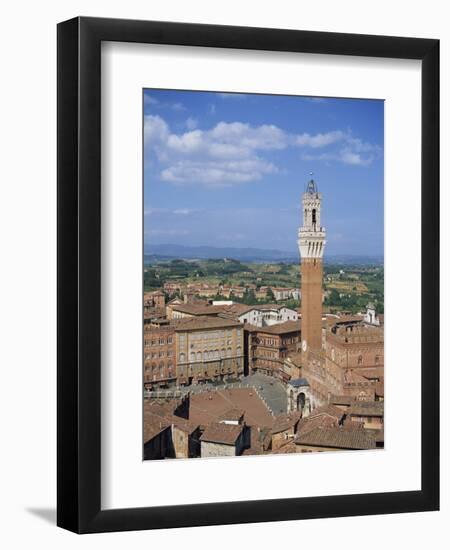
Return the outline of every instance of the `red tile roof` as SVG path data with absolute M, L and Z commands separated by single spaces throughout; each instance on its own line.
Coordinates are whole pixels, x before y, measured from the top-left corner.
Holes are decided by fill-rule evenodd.
M 213 423 L 207 426 L 200 438 L 201 442 L 211 442 L 224 444 L 229 445 L 234 445 L 241 434 L 243 429 L 243 425 L 234 425 L 219 423 Z
M 375 437 L 366 430 L 345 430 L 339 427 L 334 427 L 328 428 L 318 427 L 305 433 L 299 433 L 294 442 L 299 445 L 345 449 L 353 450 L 374 449 L 376 446 Z

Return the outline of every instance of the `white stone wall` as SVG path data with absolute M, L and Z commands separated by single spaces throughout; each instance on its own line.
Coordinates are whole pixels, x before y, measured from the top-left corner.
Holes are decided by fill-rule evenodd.
M 255 308 L 239 316 L 239 321 L 242 323 L 249 323 L 257 327 L 270 326 L 277 324 L 283 323 L 289 320 L 295 321 L 299 319 L 298 311 L 285 307 L 277 309 L 259 309 Z
M 303 225 L 298 232 L 298 245 L 301 258 L 322 258 L 326 242 L 325 238 L 326 234 L 325 230 L 321 225 L 321 194 L 317 193 L 307 193 L 303 194 Z M 313 223 L 312 211 L 315 210 L 315 223 Z
M 201 458 L 210 457 L 233 456 L 236 456 L 236 450 L 235 446 L 211 442 L 201 441 Z

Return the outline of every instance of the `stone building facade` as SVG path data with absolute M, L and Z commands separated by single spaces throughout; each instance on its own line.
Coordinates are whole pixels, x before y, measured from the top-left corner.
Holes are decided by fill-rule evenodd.
M 156 315 L 160 315 L 164 314 L 165 308 L 165 296 L 163 291 L 157 290 L 159 291 L 147 292 L 144 293 L 144 316 Z
M 241 454 L 246 446 L 245 425 L 233 425 L 222 423 L 211 423 L 204 431 L 200 438 L 201 444 L 201 457 L 212 457 L 237 456 Z
M 216 317 L 199 317 L 179 320 L 174 326 L 176 337 L 177 381 L 181 384 L 200 383 L 198 382 L 238 378 L 244 374 L 244 342 L 243 327 L 238 321 Z
M 155 326 L 144 324 L 144 388 L 151 388 L 157 386 L 164 386 L 176 381 L 176 343 L 174 327 L 170 325 Z
M 284 380 L 289 378 L 285 375 L 284 362 L 290 352 L 296 352 L 301 336 L 300 321 L 286 321 L 288 322 L 266 327 L 256 327 L 252 325 L 245 325 L 245 329 L 248 336 L 247 340 L 248 350 L 248 368 L 249 372 L 258 372 Z
M 356 369 L 363 373 L 367 369 L 379 369 L 384 367 L 384 328 L 381 324 L 376 325 L 368 324 L 364 318 L 339 319 L 328 328 L 326 338 L 326 346 L 328 359 L 334 362 L 344 368 L 349 368 Z

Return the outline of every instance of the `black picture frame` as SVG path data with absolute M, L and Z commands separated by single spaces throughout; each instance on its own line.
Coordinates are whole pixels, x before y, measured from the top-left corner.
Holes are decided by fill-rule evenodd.
M 86 533 L 286 520 L 439 510 L 439 40 L 425 39 L 179 23 L 78 17 L 58 24 L 58 124 L 57 131 L 58 153 L 58 270 L 57 483 L 57 525 L 77 533 Z M 422 209 L 421 370 L 421 490 L 414 491 L 216 503 L 105 510 L 101 510 L 101 425 L 100 406 L 101 384 L 101 304 L 100 215 L 101 209 L 100 170 L 101 163 L 100 130 L 101 125 L 100 54 L 102 41 L 146 43 L 392 58 L 416 59 L 422 61 Z

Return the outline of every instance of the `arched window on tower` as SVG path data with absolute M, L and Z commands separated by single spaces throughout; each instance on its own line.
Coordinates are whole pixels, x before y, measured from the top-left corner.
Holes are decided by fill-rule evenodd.
M 313 209 L 312 212 L 312 223 L 314 227 L 316 224 L 316 209 Z

